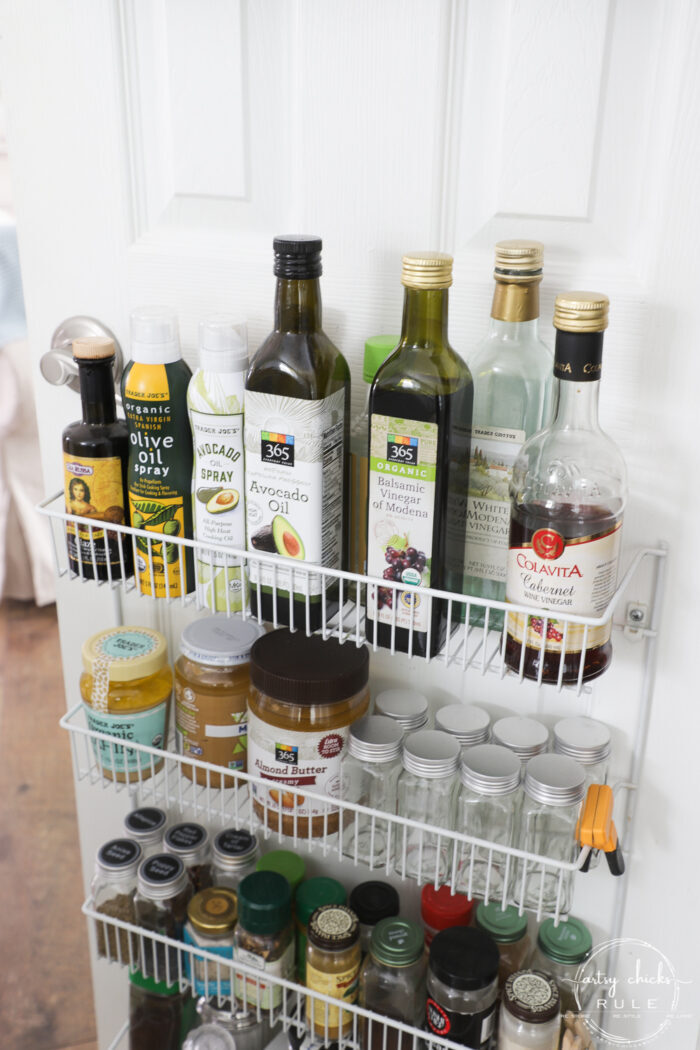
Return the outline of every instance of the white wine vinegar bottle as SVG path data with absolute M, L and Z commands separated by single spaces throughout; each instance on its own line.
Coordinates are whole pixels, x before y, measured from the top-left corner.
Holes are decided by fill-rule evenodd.
M 510 520 L 510 486 L 513 464 L 525 440 L 542 428 L 549 410 L 552 367 L 552 353 L 539 337 L 539 285 L 542 279 L 543 246 L 539 241 L 507 240 L 495 245 L 494 290 L 489 331 L 470 363 L 474 384 L 474 402 L 467 511 L 467 536 L 465 558 L 464 594 L 504 601 Z M 504 615 L 497 610 L 489 614 L 489 628 L 502 629 Z M 484 624 L 484 607 L 471 608 L 471 624 Z

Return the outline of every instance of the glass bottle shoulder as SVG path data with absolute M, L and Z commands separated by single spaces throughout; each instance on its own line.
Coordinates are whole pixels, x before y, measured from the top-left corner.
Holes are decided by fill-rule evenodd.
M 603 504 L 617 514 L 622 512 L 627 498 L 627 475 L 625 462 L 619 449 L 612 439 L 600 429 L 558 428 L 548 427 L 534 435 L 525 442 L 514 465 L 511 486 L 511 497 L 518 503 L 542 503 L 565 502 L 579 506 Z
M 373 396 L 377 391 L 431 395 L 447 395 L 472 385 L 472 374 L 464 359 L 448 344 L 424 346 L 400 342 L 397 348 L 386 360 L 377 373 L 372 389 Z
M 76 421 L 65 428 L 62 435 L 62 443 L 63 451 L 75 455 L 93 456 L 97 458 L 104 458 L 123 455 L 128 450 L 128 431 L 126 421 L 118 419 L 111 423 L 87 423 L 81 420 Z
M 486 379 L 490 376 L 503 376 L 538 382 L 542 382 L 551 376 L 553 364 L 553 351 L 540 339 L 536 328 L 532 328 L 528 325 L 503 322 L 492 322 L 492 327 L 488 334 L 477 346 L 470 362 L 475 384 Z
M 287 332 L 273 331 L 264 341 L 253 358 L 246 377 L 246 390 L 310 400 L 319 400 L 350 384 L 349 367 L 343 355 L 322 330 L 308 332 Z

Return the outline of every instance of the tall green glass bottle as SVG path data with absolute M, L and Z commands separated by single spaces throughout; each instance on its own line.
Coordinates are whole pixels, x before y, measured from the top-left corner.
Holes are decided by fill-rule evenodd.
M 403 256 L 402 282 L 405 287 L 402 332 L 398 347 L 377 372 L 370 395 L 370 441 L 367 556 L 368 575 L 386 580 L 386 586 L 369 587 L 367 606 L 367 638 L 382 646 L 423 655 L 434 655 L 442 645 L 447 631 L 447 602 L 424 597 L 420 590 L 427 587 L 461 592 L 464 560 L 469 451 L 473 390 L 471 371 L 448 342 L 448 290 L 452 282 L 452 257 L 441 253 L 418 252 Z

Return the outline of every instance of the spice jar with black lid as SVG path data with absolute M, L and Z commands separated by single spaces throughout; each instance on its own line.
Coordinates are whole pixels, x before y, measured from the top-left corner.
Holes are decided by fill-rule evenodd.
M 561 1020 L 560 1013 L 560 1000 L 557 985 L 553 978 L 544 972 L 532 970 L 520 970 L 511 974 L 505 983 L 499 1018 L 498 1050 L 558 1050 Z
M 242 879 L 255 870 L 259 852 L 257 839 L 255 835 L 244 829 L 228 828 L 218 833 L 214 839 L 212 863 L 212 881 L 215 886 L 227 887 L 235 891 Z
M 369 951 L 373 930 L 377 923 L 384 919 L 398 916 L 400 909 L 399 894 L 391 884 L 380 880 L 371 880 L 357 884 L 351 891 L 348 904 L 358 917 L 360 924 L 360 942 L 363 953 Z
M 243 878 L 238 888 L 238 922 L 234 937 L 234 963 L 238 962 L 258 972 L 257 976 L 249 976 L 241 971 L 235 971 L 235 994 L 238 1001 L 266 1010 L 282 1004 L 282 986 L 266 982 L 263 978 L 265 974 L 291 980 L 294 972 L 294 938 L 293 934 L 290 884 L 282 875 L 272 871 L 257 871 Z
M 135 842 L 123 838 L 109 841 L 99 848 L 96 858 L 94 876 L 90 887 L 95 910 L 109 917 L 131 923 L 135 923 L 135 909 L 134 900 L 137 883 L 137 870 L 142 858 L 141 847 Z M 129 933 L 98 921 L 96 930 L 98 955 L 126 964 L 130 962 Z
M 162 852 L 142 861 L 138 870 L 138 881 L 135 899 L 136 923 L 143 928 L 175 940 L 181 940 L 187 913 L 187 905 L 193 894 L 192 885 L 181 858 Z M 144 975 L 171 983 L 179 977 L 178 966 L 179 949 L 141 937 L 137 965 Z
M 209 837 L 207 830 L 201 824 L 190 822 L 183 822 L 174 825 L 166 832 L 164 840 L 164 852 L 177 856 L 182 860 L 193 887 L 195 894 L 212 885 L 212 874 L 210 858 Z
M 306 964 L 306 984 L 310 991 L 341 1000 L 343 1004 L 357 1002 L 361 956 L 359 921 L 354 912 L 345 905 L 328 904 L 317 908 L 309 920 L 307 935 Z M 315 998 L 307 997 L 306 1006 L 307 1025 L 311 1034 L 327 1043 L 349 1033 L 353 1024 L 353 1014 Z
M 322 799 L 308 797 L 306 793 L 337 798 L 340 791 L 340 763 L 346 749 L 350 724 L 368 712 L 369 648 L 341 642 L 279 628 L 258 639 L 252 647 L 250 662 L 251 690 L 248 719 L 248 773 L 265 778 L 266 785 L 253 784 L 254 810 L 264 824 L 278 832 L 303 838 L 320 837 L 338 832 L 339 809 Z M 288 789 L 302 789 L 298 794 Z
M 472 1048 L 485 1048 L 489 1046 L 495 1024 L 498 1001 L 498 978 L 499 956 L 496 944 L 488 934 L 475 928 L 458 927 L 440 931 L 433 939 L 430 948 L 427 984 L 428 994 L 426 1014 L 428 1028 L 435 1034 Z
M 158 807 L 140 807 L 129 812 L 124 819 L 124 829 L 127 837 L 139 843 L 142 853 L 142 859 L 163 851 L 163 839 L 167 822 L 167 816 L 164 810 Z

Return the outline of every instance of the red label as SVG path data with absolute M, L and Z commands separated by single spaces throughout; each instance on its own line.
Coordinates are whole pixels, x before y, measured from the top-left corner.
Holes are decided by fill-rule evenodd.
M 449 1017 L 439 1004 L 429 997 L 427 1000 L 426 1009 L 427 1021 L 432 1031 L 439 1035 L 447 1035 L 451 1029 L 451 1025 Z
M 323 737 L 318 744 L 318 751 L 320 756 L 324 758 L 332 758 L 337 756 L 343 751 L 343 739 L 339 734 L 332 733 Z
M 563 538 L 559 533 L 551 529 L 543 528 L 538 530 L 533 534 L 532 541 L 532 545 L 535 552 L 538 556 L 544 559 L 556 559 L 560 557 L 564 550 L 565 546 L 565 542 Z

